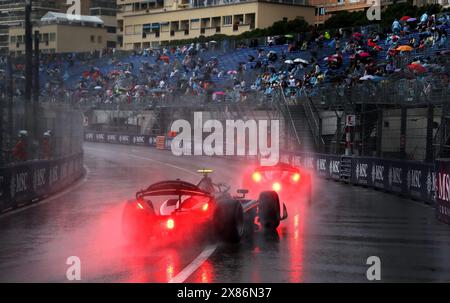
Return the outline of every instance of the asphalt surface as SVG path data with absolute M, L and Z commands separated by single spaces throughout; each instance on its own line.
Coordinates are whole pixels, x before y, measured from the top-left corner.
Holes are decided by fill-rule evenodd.
M 132 198 L 137 190 L 157 181 L 178 178 L 194 182 L 199 180 L 196 169 L 211 168 L 215 170 L 213 177 L 217 181 L 229 183 L 236 189 L 240 184 L 239 176 L 247 163 L 217 158 L 187 157 L 174 157 L 168 152 L 146 148 L 91 143 L 85 145 L 85 162 L 88 172 L 85 178 L 63 193 L 26 209 L 0 216 L 0 282 L 67 282 L 66 272 L 69 267 L 66 263 L 68 257 L 75 256 L 81 260 L 81 282 L 320 282 L 367 282 L 366 273 L 369 267 L 366 263 L 368 256 L 378 256 L 381 261 L 381 282 L 417 282 L 450 281 L 450 227 L 436 221 L 433 208 L 423 204 L 378 191 L 322 180 L 314 180 L 312 206 L 300 197 L 292 201 L 286 201 L 290 218 L 280 224 L 276 234 L 258 232 L 238 245 L 182 242 L 177 245 L 163 245 L 159 243 L 144 245 L 131 245 L 123 238 L 120 225 L 122 209 L 125 201 Z

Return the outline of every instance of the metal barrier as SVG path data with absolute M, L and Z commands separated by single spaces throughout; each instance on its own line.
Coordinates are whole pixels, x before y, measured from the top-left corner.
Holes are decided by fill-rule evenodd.
M 61 190 L 71 184 L 83 175 L 83 154 L 79 153 L 66 157 L 53 160 L 44 160 L 30 161 L 0 168 L 0 212 L 10 209 L 29 204 L 38 199 L 43 198 L 50 194 Z

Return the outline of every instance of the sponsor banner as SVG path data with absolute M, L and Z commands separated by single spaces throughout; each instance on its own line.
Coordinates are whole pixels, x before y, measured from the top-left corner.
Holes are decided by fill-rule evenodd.
M 365 186 L 372 186 L 371 178 L 372 164 L 372 159 L 370 158 L 355 158 L 353 159 L 352 160 L 352 180 L 351 178 L 352 183 Z
M 435 170 L 436 174 L 435 178 L 436 208 L 436 214 L 438 219 L 445 223 L 450 224 L 450 161 L 437 160 Z
M 60 190 L 70 184 L 82 175 L 83 168 L 83 155 L 79 154 L 60 159 L 44 161 L 31 161 L 2 168 L 0 168 L 0 211 L 32 202 L 35 199 L 43 197 L 53 192 Z
M 406 191 L 408 196 L 430 203 L 434 203 L 434 199 L 436 187 L 436 179 L 434 170 L 434 166 L 430 164 L 418 162 L 406 162 Z
M 383 159 L 373 158 L 369 177 L 371 182 L 371 186 L 372 186 L 379 189 L 388 190 L 388 168 L 387 161 Z
M 387 175 L 387 180 L 388 182 L 386 190 L 395 193 L 407 195 L 408 193 L 406 182 L 407 171 L 408 171 L 406 163 L 403 161 L 386 161 L 387 165 L 386 166 L 388 170 Z
M 133 145 L 147 146 L 156 147 L 157 141 L 157 137 L 150 135 L 139 135 L 117 134 L 112 133 L 92 132 L 85 132 L 84 139 L 85 137 L 85 141 L 91 142 L 106 143 L 114 144 Z M 170 149 L 170 142 L 166 141 L 166 147 L 168 143 Z
M 329 177 L 333 179 L 338 180 L 340 179 L 340 168 L 341 158 L 340 156 L 330 155 L 329 156 L 329 164 L 328 162 L 329 170 Z
M 316 168 L 315 172 L 317 176 L 326 178 L 330 178 L 330 162 L 329 155 L 327 155 L 317 154 L 315 160 L 315 168 Z

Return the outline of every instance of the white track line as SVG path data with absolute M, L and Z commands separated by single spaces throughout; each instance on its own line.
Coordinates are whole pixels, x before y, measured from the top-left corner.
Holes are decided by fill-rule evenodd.
M 0 215 L 0 218 L 4 218 L 13 215 L 27 210 L 41 205 L 46 204 L 67 194 L 71 192 L 86 182 L 90 173 L 90 171 L 86 165 L 83 165 L 84 169 L 85 169 L 86 173 L 82 180 L 79 181 L 75 184 L 71 186 L 63 191 L 37 202 L 37 203 L 27 206 L 11 211 L 9 211 L 5 213 Z
M 217 247 L 217 245 L 210 245 L 205 248 L 201 254 L 188 265 L 179 273 L 174 277 L 167 282 L 169 283 L 182 283 L 188 279 L 209 257 L 214 253 Z

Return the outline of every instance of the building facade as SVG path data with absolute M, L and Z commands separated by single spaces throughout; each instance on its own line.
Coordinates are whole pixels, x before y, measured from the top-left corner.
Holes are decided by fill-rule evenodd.
M 315 8 L 307 5 L 305 0 L 204 0 L 117 0 L 117 8 L 118 36 L 119 46 L 125 50 L 140 49 L 157 46 L 161 43 L 170 41 L 195 38 L 201 36 L 211 36 L 215 34 L 236 35 L 258 28 L 267 28 L 277 21 L 282 20 L 291 20 L 299 17 L 314 25 Z
M 62 13 L 48 12 L 33 28 L 34 31 L 38 30 L 40 34 L 40 49 L 42 53 L 61 53 L 84 52 L 100 51 L 106 48 L 107 44 L 107 31 L 102 20 L 98 17 L 94 16 L 70 16 Z M 25 31 L 23 27 L 19 26 L 11 26 L 9 29 L 9 48 L 11 54 L 20 55 L 25 52 Z
M 4 53 L 8 51 L 9 40 L 8 29 L 11 26 L 17 26 L 24 22 L 25 10 L 25 0 L 0 0 L 0 53 Z M 65 5 L 66 0 L 33 0 L 31 18 L 33 22 L 37 21 L 49 11 L 55 11 L 60 12 Z
M 104 26 L 107 31 L 107 48 L 117 48 L 117 21 L 116 17 L 117 11 L 117 6 L 115 0 L 84 0 L 90 2 L 89 7 L 88 15 L 95 16 L 99 17 L 104 22 Z
M 311 0 L 308 2 L 316 7 L 315 18 L 315 24 L 322 24 L 329 18 L 334 14 L 343 11 L 349 11 L 349 12 L 366 10 L 377 2 L 374 0 Z M 397 3 L 405 2 L 408 0 L 376 0 L 380 3 L 380 8 L 382 9 L 392 4 Z

